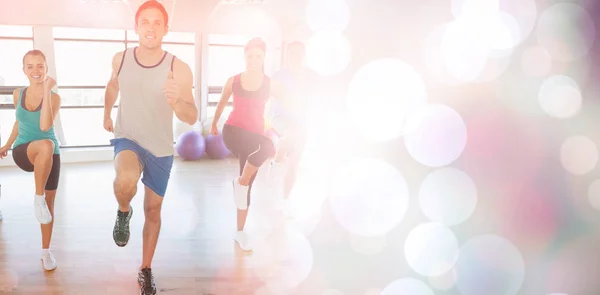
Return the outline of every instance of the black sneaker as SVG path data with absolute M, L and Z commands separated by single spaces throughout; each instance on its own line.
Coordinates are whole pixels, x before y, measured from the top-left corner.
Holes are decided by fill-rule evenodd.
M 139 271 L 138 276 L 138 282 L 140 286 L 141 293 L 139 294 L 144 295 L 155 295 L 157 291 L 155 286 L 154 279 L 153 275 L 152 274 L 151 268 L 144 268 Z
M 117 215 L 113 231 L 113 238 L 117 246 L 123 247 L 127 244 L 130 237 L 130 229 L 129 227 L 131 216 L 132 218 L 133 210 L 131 206 L 129 212 L 121 212 L 119 209 Z

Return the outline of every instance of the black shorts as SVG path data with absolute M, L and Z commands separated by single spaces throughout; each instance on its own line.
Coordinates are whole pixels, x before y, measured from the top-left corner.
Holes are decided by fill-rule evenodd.
M 26 143 L 16 147 L 12 149 L 12 154 L 14 161 L 18 167 L 27 172 L 34 172 L 34 165 L 29 160 L 27 156 L 27 150 L 30 143 Z M 57 189 L 59 181 L 61 163 L 59 154 L 54 154 L 52 167 L 44 190 L 52 191 Z

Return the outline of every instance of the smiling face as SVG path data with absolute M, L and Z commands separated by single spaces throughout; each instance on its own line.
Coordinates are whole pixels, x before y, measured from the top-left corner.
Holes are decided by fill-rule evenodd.
M 29 53 L 24 57 L 23 64 L 23 70 L 29 81 L 30 85 L 38 84 L 43 83 L 47 73 L 48 69 L 46 63 L 45 57 L 41 54 L 37 53 Z
M 168 27 L 162 11 L 156 8 L 152 7 L 141 10 L 137 19 L 136 32 L 139 36 L 139 45 L 148 49 L 155 49 L 161 47 L 163 37 L 167 34 Z
M 265 52 L 260 48 L 256 47 L 252 47 L 245 51 L 246 69 L 249 71 L 261 71 L 263 68 L 265 56 Z

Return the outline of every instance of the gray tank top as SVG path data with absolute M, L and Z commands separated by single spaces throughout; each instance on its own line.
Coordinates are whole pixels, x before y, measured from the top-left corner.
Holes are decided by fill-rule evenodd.
M 163 92 L 163 87 L 172 68 L 175 57 L 166 51 L 159 63 L 153 66 L 145 66 L 139 63 L 135 55 L 135 48 L 128 48 L 124 53 L 122 62 L 118 74 L 118 78 L 120 93 L 120 99 L 114 132 L 116 138 L 127 138 L 137 143 L 156 157 L 170 156 L 174 154 L 173 141 L 173 110 L 168 104 Z

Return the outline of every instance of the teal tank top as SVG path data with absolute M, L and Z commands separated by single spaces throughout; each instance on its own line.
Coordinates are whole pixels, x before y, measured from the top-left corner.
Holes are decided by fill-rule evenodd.
M 41 104 L 33 111 L 25 110 L 26 88 L 21 88 L 19 97 L 16 108 L 16 119 L 18 123 L 18 135 L 12 149 L 18 146 L 24 144 L 37 140 L 48 139 L 54 142 L 54 154 L 60 154 L 59 144 L 54 131 L 54 125 L 49 130 L 45 132 L 41 130 L 40 126 L 41 108 Z

